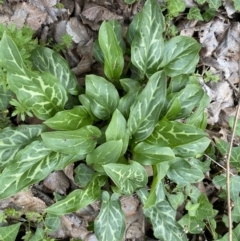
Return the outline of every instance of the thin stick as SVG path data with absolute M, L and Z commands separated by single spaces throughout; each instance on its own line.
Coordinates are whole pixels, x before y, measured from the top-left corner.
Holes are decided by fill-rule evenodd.
M 213 162 L 224 170 L 227 171 L 227 169 L 223 166 L 217 162 L 209 156 L 206 154 L 203 155 L 205 156 L 211 160 Z M 235 176 L 233 173 L 229 172 L 232 176 Z
M 227 168 L 226 177 L 226 183 L 227 197 L 228 215 L 228 241 L 232 241 L 232 220 L 231 211 L 232 203 L 231 205 L 230 187 L 230 161 L 232 149 L 233 142 L 236 130 L 237 122 L 240 110 L 240 70 L 240 59 L 239 57 L 238 64 L 238 73 L 239 83 L 238 106 L 236 114 L 234 119 L 234 123 L 232 133 L 232 135 L 228 152 L 226 163 L 226 170 Z
M 228 240 L 231 241 L 232 241 L 232 224 L 231 209 L 232 205 L 231 204 L 230 187 L 230 160 L 231 156 L 232 148 L 234 137 L 236 131 L 237 121 L 239 115 L 240 109 L 240 102 L 238 105 L 237 112 L 235 116 L 233 128 L 232 135 L 229 148 L 228 151 L 226 163 L 226 170 L 227 168 L 226 175 L 226 183 L 227 197 L 228 215 Z

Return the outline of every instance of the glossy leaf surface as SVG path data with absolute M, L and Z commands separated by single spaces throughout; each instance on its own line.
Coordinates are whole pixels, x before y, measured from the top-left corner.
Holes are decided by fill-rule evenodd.
M 165 26 L 164 19 L 160 8 L 156 0 L 147 0 L 142 11 L 138 15 L 134 21 L 129 27 L 129 32 L 133 32 L 134 36 L 131 45 L 131 58 L 132 62 L 140 71 L 144 75 L 150 76 L 156 72 L 163 57 L 164 46 L 164 42 L 162 34 L 164 30 Z
M 81 190 L 76 190 L 72 192 L 64 199 L 54 204 L 46 209 L 47 212 L 58 215 L 62 215 L 67 213 L 76 212 L 76 211 L 81 209 L 94 202 L 99 197 L 101 193 L 101 189 L 102 185 L 104 185 L 106 177 L 102 176 L 100 177 L 96 176 L 93 179 L 85 189 Z
M 29 126 L 23 125 L 16 128 L 17 127 L 8 127 L 1 130 L 0 131 L 0 159 L 1 157 L 0 166 L 1 168 L 5 167 L 11 160 L 13 160 L 18 151 L 19 151 L 29 144 L 39 136 L 42 132 L 46 131 L 46 127 L 43 125 L 33 125 Z
M 141 141 L 147 138 L 151 134 L 155 127 L 157 123 L 166 98 L 166 77 L 164 72 L 160 71 L 151 76 L 146 86 L 138 96 L 136 100 L 131 108 L 129 117 L 127 125 L 130 133 L 135 137 L 136 141 Z
M 68 154 L 81 155 L 87 154 L 94 150 L 95 147 L 97 142 L 96 139 L 100 137 L 101 136 L 101 132 L 97 127 L 91 126 L 86 126 L 77 130 L 71 131 L 62 131 L 48 132 L 41 134 L 44 144 L 52 150 L 54 151 Z
M 86 109 L 82 106 L 75 106 L 73 109 L 69 110 L 62 111 L 57 113 L 56 115 L 49 119 L 44 122 L 47 126 L 55 130 L 76 130 L 82 127 L 87 125 L 91 125 L 93 121 Z
M 148 208 L 144 210 L 144 214 L 149 218 L 153 226 L 154 234 L 155 237 L 162 240 L 186 241 L 188 240 L 185 233 L 183 231 L 179 224 L 175 221 L 176 213 L 167 201 L 163 200 Z
M 32 53 L 32 62 L 35 69 L 42 72 L 48 71 L 49 72 L 57 78 L 67 91 L 69 93 L 73 95 L 77 95 L 79 92 L 79 88 L 78 83 L 76 77 L 70 69 L 67 62 L 61 55 L 54 51 L 46 47 L 39 46 L 39 47 L 35 49 Z
M 117 90 L 113 84 L 103 78 L 99 76 L 91 75 L 87 75 L 86 80 L 86 96 L 90 101 L 90 107 L 93 114 L 100 119 L 104 120 L 108 119 L 117 107 L 119 100 L 119 95 Z
M 94 231 L 99 241 L 100 240 L 109 240 L 122 241 L 125 230 L 126 225 L 125 222 L 125 216 L 121 208 L 121 205 L 119 199 L 119 195 L 115 194 L 114 192 L 110 198 L 110 196 L 108 192 L 104 191 L 102 195 L 102 200 L 101 209 L 99 214 L 95 220 L 94 223 Z
M 161 162 L 174 160 L 175 156 L 171 148 L 167 147 L 163 147 L 156 145 L 151 145 L 147 143 L 143 142 L 140 142 L 140 143 L 136 145 L 133 151 L 133 159 L 143 165 L 155 165 Z
M 27 107 L 31 109 L 38 118 L 43 120 L 47 119 L 51 117 L 58 111 L 62 110 L 67 100 L 67 95 L 65 90 L 61 83 L 54 76 L 47 72 L 41 74 L 30 71 L 25 67 L 19 51 L 14 43 L 11 38 L 4 34 L 0 43 L 0 58 L 8 72 L 7 76 L 9 85 L 11 90 L 16 94 L 18 100 Z
M 121 191 L 123 193 L 127 195 L 129 195 L 133 193 L 136 189 L 143 187 L 147 184 L 147 174 L 143 166 L 138 163 L 134 161 L 130 161 L 132 162 L 128 165 L 122 164 L 113 164 L 115 163 L 104 165 L 103 167 L 108 176 L 109 176 Z
M 87 155 L 86 160 L 87 164 L 89 165 L 93 164 L 94 169 L 100 172 L 104 172 L 103 165 L 109 163 L 116 163 L 121 155 L 123 143 L 122 140 L 113 140 L 115 141 L 110 141 L 106 142 L 99 146 L 93 151 Z
M 184 36 L 178 36 L 171 39 L 167 42 L 166 43 L 164 49 L 163 61 L 161 63 L 160 67 L 163 67 L 167 75 L 172 77 L 181 74 L 186 74 L 193 73 L 199 60 L 199 52 L 201 48 L 201 46 L 197 41 L 190 37 Z
M 210 140 L 206 137 L 206 133 L 202 130 L 190 125 L 184 124 L 176 121 L 172 121 L 162 120 L 157 125 L 154 131 L 150 137 L 145 141 L 149 144 L 157 144 L 161 146 L 168 146 L 172 148 L 176 156 L 188 157 L 195 156 L 204 152 L 204 150 L 209 146 Z
M 104 56 L 104 72 L 105 74 L 110 80 L 115 81 L 119 79 L 122 73 L 122 72 L 124 65 L 123 53 L 121 48 L 117 40 L 117 37 L 113 29 L 109 23 L 105 22 L 103 22 L 99 30 L 99 39 L 98 37 L 99 44 Z

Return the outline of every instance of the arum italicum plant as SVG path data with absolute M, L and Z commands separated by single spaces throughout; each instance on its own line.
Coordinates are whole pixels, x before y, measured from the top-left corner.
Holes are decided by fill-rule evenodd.
M 44 123 L 40 125 L 25 125 L 4 128 L 0 132 L 0 167 L 2 171 L 0 178 L 1 187 L 0 194 L 1 199 L 9 197 L 29 186 L 42 180 L 54 170 L 60 170 L 71 163 L 75 162 L 82 188 L 72 191 L 66 198 L 45 209 L 48 214 L 61 215 L 79 210 L 99 199 L 102 204 L 100 213 L 94 224 L 94 232 L 99 240 L 123 240 L 125 228 L 125 218 L 119 202 L 119 195 L 130 195 L 136 192 L 143 204 L 144 214 L 153 227 L 155 237 L 162 240 L 188 240 L 186 233 L 201 233 L 205 226 L 204 220 L 212 220 L 208 224 L 214 236 L 215 222 L 213 218 L 216 214 L 208 200 L 193 184 L 202 180 L 205 172 L 209 170 L 210 163 L 200 158 L 210 143 L 204 131 L 206 124 L 206 116 L 204 112 L 209 100 L 193 74 L 199 59 L 198 55 L 201 45 L 191 37 L 178 36 L 166 41 L 162 38 L 165 27 L 165 21 L 158 3 L 154 0 L 147 0 L 142 11 L 135 16 L 129 27 L 126 35 L 127 43 L 123 40 L 121 26 L 116 20 L 102 23 L 94 49 L 95 58 L 103 64 L 105 77 L 98 76 L 91 74 L 86 76 L 85 91 L 79 87 L 76 78 L 70 70 L 66 62 L 59 54 L 48 48 L 39 46 L 31 52 L 32 68 L 26 67 L 20 53 L 13 40 L 5 32 L 0 43 L 0 59 L 7 72 L 7 88 L 16 96 L 16 100 Z M 186 200 L 186 214 L 179 220 L 175 220 L 177 208 Z M 149 183 L 145 166 L 153 166 L 153 181 Z M 127 52 L 131 53 L 131 63 L 125 63 L 124 57 Z M 165 181 L 167 179 L 176 186 L 172 191 Z M 4 102 L 5 92 L 1 88 Z M 77 96 L 80 101 L 76 104 Z M 129 66 L 127 70 L 124 66 Z M 49 131 L 49 127 L 54 131 Z

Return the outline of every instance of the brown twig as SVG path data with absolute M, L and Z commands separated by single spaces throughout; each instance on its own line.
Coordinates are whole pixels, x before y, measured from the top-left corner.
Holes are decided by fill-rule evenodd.
M 236 130 L 237 122 L 240 110 L 240 59 L 239 57 L 238 66 L 238 73 L 239 83 L 238 106 L 236 114 L 234 119 L 234 123 L 232 133 L 232 135 L 228 152 L 226 163 L 226 170 L 227 168 L 226 175 L 226 184 L 227 196 L 228 214 L 228 240 L 231 241 L 232 241 L 232 220 L 231 211 L 232 205 L 231 201 L 230 188 L 230 161 L 233 143 L 234 138 Z

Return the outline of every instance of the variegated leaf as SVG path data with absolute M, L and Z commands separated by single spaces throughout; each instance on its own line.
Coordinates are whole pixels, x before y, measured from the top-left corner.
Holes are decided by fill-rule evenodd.
M 75 76 L 68 66 L 68 64 L 65 59 L 56 52 L 46 47 L 38 46 L 32 53 L 32 57 L 31 55 L 33 65 L 36 70 L 43 72 L 47 71 L 49 72 L 57 78 L 67 91 L 69 93 L 73 95 L 75 95 L 79 94 L 79 88 L 77 80 Z
M 124 61 L 123 54 L 122 50 L 118 43 L 116 35 L 113 29 L 109 23 L 105 22 L 103 22 L 99 30 L 99 39 L 98 37 L 99 44 L 104 56 L 104 72 L 108 79 L 113 81 L 113 82 L 119 79 L 122 73 L 124 65 Z
M 120 156 L 124 155 L 127 150 L 129 141 L 129 136 L 127 132 L 127 124 L 125 119 L 121 113 L 117 108 L 113 113 L 112 118 L 105 132 L 106 137 L 106 141 L 117 140 L 122 140 L 123 142 L 122 150 Z
M 191 165 L 191 164 L 188 160 L 180 159 L 182 158 L 177 158 L 173 161 L 175 162 L 170 163 L 170 167 L 167 174 L 168 178 L 177 184 L 182 185 L 186 185 L 190 183 L 196 183 L 201 181 L 204 177 L 202 170 L 197 166 Z
M 162 240 L 166 240 L 183 241 L 187 241 L 188 239 L 186 235 L 180 225 L 176 222 L 175 218 L 176 216 L 176 212 L 170 205 L 167 201 L 163 200 L 159 202 L 158 202 L 146 209 L 144 211 L 145 216 L 149 218 L 153 226 L 154 234 L 155 237 Z
M 91 75 L 87 75 L 86 78 L 86 96 L 90 101 L 90 107 L 93 114 L 100 119 L 104 120 L 109 119 L 110 116 L 114 111 L 117 107 L 119 100 L 119 95 L 117 90 L 113 84 L 103 78 L 99 76 Z
M 67 110 L 59 112 L 53 117 L 45 121 L 44 124 L 51 128 L 55 130 L 76 130 L 82 127 L 87 125 L 91 125 L 93 121 L 91 117 L 89 115 L 86 109 L 82 106 L 74 106 L 74 108 L 70 110 Z
M 101 187 L 104 185 L 106 178 L 105 176 L 95 176 L 85 189 L 81 190 L 76 190 L 72 192 L 64 199 L 60 201 L 59 201 L 46 209 L 46 212 L 58 215 L 62 215 L 67 213 L 76 212 L 76 211 L 81 209 L 94 202 L 100 196 L 101 192 Z
M 32 184 L 37 182 L 45 178 L 48 174 L 54 170 L 59 166 L 60 167 L 58 162 L 64 160 L 66 156 L 72 159 L 73 155 L 66 155 L 53 152 L 42 143 L 43 142 L 35 141 L 29 145 L 22 150 L 16 155 L 14 159 L 3 171 L 0 176 L 1 189 L 0 192 L 0 199 L 4 199 L 13 195 Z
M 65 90 L 61 83 L 54 76 L 47 72 L 41 74 L 33 72 L 29 70 L 24 66 L 23 61 L 19 52 L 15 44 L 11 39 L 5 33 L 0 43 L 0 58 L 4 66 L 8 70 L 7 79 L 10 88 L 16 95 L 18 100 L 25 106 L 32 110 L 37 117 L 44 120 L 49 118 L 53 116 L 57 111 L 63 110 L 65 104 L 67 100 L 67 95 Z
M 143 165 L 155 165 L 161 162 L 174 160 L 175 156 L 171 148 L 167 147 L 162 147 L 158 145 L 151 145 L 144 142 L 139 142 L 135 147 L 133 151 L 133 159 Z
M 130 109 L 135 100 L 135 99 L 142 89 L 142 88 L 139 82 L 132 79 L 125 78 L 127 79 L 122 79 L 121 78 L 120 83 L 123 88 L 127 93 L 119 100 L 119 103 L 118 108 L 125 118 L 127 119 L 129 115 L 130 111 Z
M 125 230 L 126 225 L 125 216 L 121 208 L 121 205 L 119 199 L 119 195 L 115 194 L 114 192 L 110 198 L 110 196 L 108 192 L 104 191 L 102 194 L 102 200 L 101 209 L 99 214 L 95 220 L 94 223 L 94 232 L 99 240 L 107 240 L 122 241 Z
M 113 181 L 123 194 L 129 195 L 133 193 L 136 189 L 143 187 L 147 184 L 148 180 L 146 171 L 145 170 L 142 165 L 134 161 L 131 161 L 129 165 L 121 164 L 117 164 L 113 163 L 102 166 L 107 174 Z
M 159 120 L 159 117 L 165 102 L 166 96 L 166 84 L 167 82 L 166 77 L 163 71 L 159 71 L 152 75 L 149 80 L 146 86 L 140 94 L 139 94 L 131 108 L 129 117 L 128 122 L 128 129 L 130 134 L 134 135 L 136 141 L 141 141 L 147 138 L 151 134 Z
M 7 241 L 15 241 L 17 236 L 19 232 L 19 229 L 21 225 L 21 222 L 18 222 L 18 223 L 6 226 L 0 227 L 0 240 Z
M 69 154 L 80 155 L 84 155 L 89 153 L 93 151 L 95 147 L 97 142 L 97 138 L 101 137 L 101 132 L 97 127 L 93 126 L 86 126 L 77 130 L 69 131 L 62 131 L 46 132 L 41 134 L 44 144 L 52 150 L 58 152 Z
M 164 51 L 163 59 L 159 67 L 165 68 L 164 69 L 167 75 L 172 77 L 175 76 L 182 74 L 189 74 L 194 72 L 197 64 L 199 60 L 199 52 L 201 48 L 201 46 L 197 41 L 190 37 L 184 36 L 178 36 L 171 39 L 165 44 Z
M 74 180 L 79 186 L 83 187 L 87 186 L 88 183 L 92 180 L 94 173 L 94 172 L 91 167 L 90 167 L 83 163 L 81 163 L 74 169 L 75 177 L 74 175 Z
M 202 154 L 208 146 L 210 142 L 209 138 L 206 137 L 206 133 L 202 130 L 190 125 L 184 124 L 176 121 L 172 121 L 162 120 L 157 125 L 154 131 L 150 137 L 146 141 L 146 143 L 156 145 L 164 146 L 168 146 L 172 148 L 176 156 L 185 157 L 193 157 L 198 154 Z
M 13 93 L 9 90 L 10 89 L 4 90 L 4 88 L 1 84 L 0 86 L 0 111 L 6 110 L 8 106 L 9 102 L 12 97 Z
M 2 168 L 6 166 L 9 162 L 13 160 L 18 151 L 19 151 L 29 144 L 39 136 L 42 132 L 46 131 L 47 128 L 43 125 L 31 125 L 25 126 L 27 125 L 21 125 L 23 126 L 19 126 L 16 128 L 12 127 L 8 127 L 4 129 L 0 130 L 0 168 Z
M 99 172 L 104 172 L 103 165 L 105 164 L 112 163 L 116 163 L 118 160 L 121 154 L 123 146 L 123 141 L 121 140 L 111 140 L 113 141 L 108 141 L 99 146 L 93 151 L 87 155 L 86 160 L 86 161 L 88 165 L 93 164 L 94 169 Z
M 164 47 L 164 42 L 162 34 L 164 30 L 165 26 L 164 19 L 162 12 L 157 1 L 155 0 L 147 0 L 139 17 L 136 17 L 136 20 L 130 24 L 130 32 L 134 31 L 134 37 L 131 44 L 131 59 L 133 64 L 141 71 L 143 76 L 145 75 L 150 76 L 157 71 L 161 62 L 163 57 Z M 138 27 L 134 30 L 132 30 L 133 27 Z

